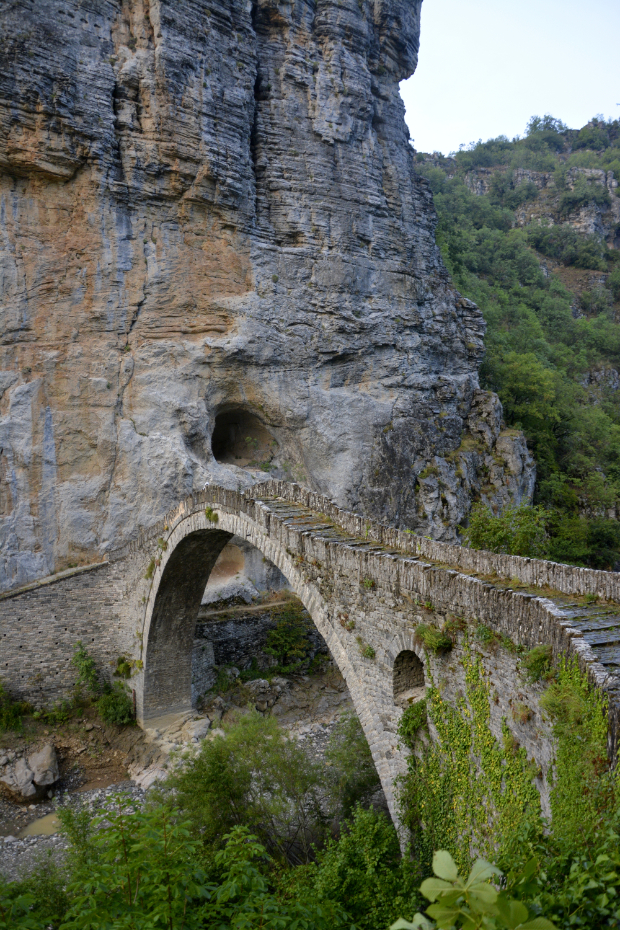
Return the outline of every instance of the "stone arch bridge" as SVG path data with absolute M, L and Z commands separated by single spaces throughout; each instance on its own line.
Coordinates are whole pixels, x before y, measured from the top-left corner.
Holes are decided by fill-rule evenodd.
M 480 624 L 528 649 L 542 643 L 551 645 L 555 655 L 576 655 L 593 683 L 610 694 L 609 753 L 615 760 L 620 682 L 620 585 L 619 575 L 461 548 L 383 526 L 339 509 L 332 501 L 292 483 L 270 481 L 241 493 L 213 486 L 186 499 L 157 526 L 121 550 L 111 553 L 105 562 L 70 570 L 0 596 L 0 677 L 12 692 L 39 704 L 48 704 L 69 694 L 75 677 L 69 661 L 76 641 L 82 640 L 101 667 L 110 669 L 121 655 L 136 660 L 137 672 L 132 679 L 138 722 L 191 707 L 191 653 L 196 619 L 207 580 L 220 552 L 233 536 L 244 538 L 280 569 L 309 612 L 345 678 L 370 746 L 391 810 L 395 814 L 394 782 L 406 763 L 398 746 L 397 729 L 404 695 L 425 684 L 429 673 L 439 677 L 449 699 L 458 695 L 454 665 L 425 654 L 414 632 L 420 623 L 442 627 L 448 618 L 457 616 L 462 625 Z M 502 666 L 495 658 L 490 668 L 503 703 L 497 714 L 507 711 L 518 684 L 516 660 Z

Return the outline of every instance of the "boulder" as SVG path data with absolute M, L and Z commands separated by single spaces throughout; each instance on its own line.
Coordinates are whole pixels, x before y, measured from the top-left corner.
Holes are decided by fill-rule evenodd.
M 186 740 L 197 740 L 204 739 L 209 729 L 211 722 L 208 716 L 197 720 L 188 721 L 183 728 L 182 733 Z
M 49 744 L 27 757 L 20 756 L 13 760 L 7 760 L 0 769 L 0 782 L 6 786 L 13 797 L 18 801 L 33 800 L 43 798 L 51 787 L 59 778 L 59 769 L 55 750 L 53 745 Z
M 59 778 L 59 770 L 57 758 L 54 746 L 49 743 L 38 752 L 31 755 L 28 760 L 29 765 L 33 773 L 34 781 L 37 786 L 49 786 L 54 784 Z

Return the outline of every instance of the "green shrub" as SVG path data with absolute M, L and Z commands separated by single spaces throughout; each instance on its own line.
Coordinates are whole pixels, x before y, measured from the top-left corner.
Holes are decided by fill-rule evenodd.
M 133 700 L 128 693 L 125 686 L 120 682 L 115 682 L 112 686 L 105 684 L 103 693 L 95 703 L 100 717 L 104 722 L 119 725 L 126 725 L 134 722 Z
M 450 651 L 453 647 L 453 640 L 434 626 L 421 623 L 415 628 L 415 635 L 416 641 L 431 651 L 436 654 Z
M 381 784 L 368 743 L 357 714 L 351 710 L 341 715 L 331 735 L 324 757 L 330 766 L 329 776 L 334 797 L 333 806 L 341 816 L 348 817 L 358 803 L 367 802 L 374 792 L 380 788 Z
M 427 704 L 425 699 L 417 701 L 406 708 L 398 724 L 398 735 L 405 746 L 410 749 L 414 749 L 420 729 L 427 727 Z
M 543 507 L 539 505 L 534 507 L 524 503 L 516 507 L 506 508 L 503 513 L 496 516 L 485 504 L 479 503 L 473 506 L 470 514 L 469 525 L 463 534 L 463 542 L 471 548 L 488 550 L 492 552 L 531 557 L 545 558 L 548 550 L 548 539 L 546 529 L 547 516 Z
M 607 189 L 601 185 L 580 177 L 576 182 L 573 189 L 565 190 L 562 194 L 560 200 L 560 212 L 564 214 L 569 214 L 588 204 L 607 206 L 610 204 L 610 195 Z
M 278 611 L 275 629 L 269 630 L 264 651 L 275 659 L 280 672 L 287 673 L 302 665 L 307 658 L 311 647 L 309 636 L 311 625 L 311 621 L 301 604 L 292 603 Z
M 286 878 L 285 885 L 289 894 L 313 898 L 320 902 L 334 902 L 347 912 L 351 925 L 362 930 L 376 930 L 387 927 L 398 914 L 415 910 L 420 900 L 416 887 L 419 881 L 415 865 L 407 858 L 401 858 L 397 834 L 392 824 L 383 814 L 357 807 L 351 820 L 343 828 L 339 838 L 330 840 L 325 849 L 317 854 L 317 861 L 304 870 Z
M 364 658 L 373 659 L 376 657 L 376 652 L 374 648 L 369 644 L 365 642 L 359 635 L 356 639 L 360 652 L 360 653 Z
M 9 731 L 21 730 L 23 725 L 23 716 L 31 712 L 32 708 L 27 702 L 23 701 L 14 700 L 4 686 L 0 680 L 0 732 Z
M 100 684 L 95 662 L 85 648 L 82 642 L 80 640 L 74 647 L 74 652 L 70 662 L 78 672 L 76 683 L 77 689 L 85 688 L 90 694 L 94 695 L 98 693 L 100 689 Z
M 604 271 L 607 267 L 607 248 L 603 240 L 599 236 L 582 234 L 568 225 L 557 225 L 551 226 L 535 225 L 528 228 L 527 237 L 531 245 L 544 255 L 554 258 L 567 265 L 573 265 L 577 267 Z
M 351 926 L 342 908 L 327 901 L 318 902 L 298 894 L 295 900 L 283 900 L 281 895 L 274 893 L 266 851 L 245 827 L 236 827 L 222 839 L 222 847 L 215 855 L 209 871 L 205 870 L 200 840 L 191 833 L 179 810 L 159 805 L 136 812 L 126 800 L 118 796 L 115 804 L 98 817 L 83 816 L 78 831 L 70 827 L 69 865 L 65 874 L 52 865 L 34 881 L 0 884 L 0 930 L 143 930 L 247 930 L 252 927 L 268 930 L 336 930 Z M 73 844 L 77 838 L 79 854 Z
M 521 661 L 521 665 L 524 670 L 529 681 L 533 683 L 542 679 L 547 679 L 553 675 L 552 666 L 553 650 L 551 645 L 540 645 L 535 647 L 522 657 Z
M 215 524 L 219 522 L 219 517 L 217 513 L 210 507 L 205 508 L 205 515 L 208 521 Z
M 324 830 L 325 817 L 321 809 L 319 791 L 324 779 L 322 767 L 312 761 L 295 741 L 287 739 L 273 717 L 264 717 L 250 709 L 237 723 L 224 726 L 226 736 L 203 741 L 199 750 L 188 758 L 183 768 L 169 777 L 165 789 L 183 809 L 206 846 L 217 848 L 223 835 L 236 826 L 246 825 L 280 862 L 304 862 L 312 858 L 312 844 L 320 839 Z

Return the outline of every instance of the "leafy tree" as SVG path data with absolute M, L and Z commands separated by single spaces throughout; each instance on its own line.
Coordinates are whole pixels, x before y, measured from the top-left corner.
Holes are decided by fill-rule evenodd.
M 548 551 L 548 542 L 546 530 L 547 515 L 541 505 L 535 507 L 524 504 L 511 508 L 506 508 L 502 514 L 494 515 L 490 509 L 481 504 L 475 504 L 471 511 L 469 525 L 463 536 L 466 545 L 478 549 L 486 549 L 493 552 L 532 557 L 545 558 Z
M 400 913 L 416 908 L 421 900 L 416 888 L 420 878 L 413 862 L 401 856 L 397 835 L 393 825 L 382 813 L 358 807 L 338 839 L 329 840 L 325 849 L 318 854 L 316 862 L 311 864 L 304 870 L 284 878 L 284 885 L 290 894 L 313 898 L 319 901 L 332 901 L 346 910 L 354 926 L 362 930 L 375 930 L 379 927 L 386 927 Z
M 380 788 L 381 784 L 368 743 L 357 714 L 353 710 L 342 714 L 332 734 L 324 757 L 330 766 L 331 780 L 334 787 L 334 796 L 339 802 L 341 815 L 348 818 L 357 804 L 368 801 L 374 792 Z
M 169 778 L 165 791 L 183 808 L 206 847 L 218 847 L 222 836 L 237 826 L 248 826 L 272 855 L 282 862 L 307 862 L 313 857 L 312 844 L 321 838 L 326 818 L 321 808 L 320 789 L 323 782 L 323 768 L 312 761 L 296 742 L 287 738 L 273 717 L 264 717 L 254 710 L 248 710 L 237 723 L 225 726 L 225 735 L 203 741 L 195 754 L 187 757 L 184 766 Z

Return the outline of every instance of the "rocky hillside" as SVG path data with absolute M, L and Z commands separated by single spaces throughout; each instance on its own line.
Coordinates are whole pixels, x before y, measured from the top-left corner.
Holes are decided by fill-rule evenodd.
M 8 588 L 71 565 L 89 563 L 158 519 L 172 504 L 210 478 L 228 486 L 246 485 L 267 472 L 303 481 L 349 507 L 448 540 L 469 510 L 472 491 L 506 502 L 531 494 L 533 467 L 522 437 L 502 430 L 498 401 L 478 391 L 484 325 L 477 307 L 454 290 L 435 243 L 436 220 L 428 184 L 416 174 L 397 85 L 416 70 L 421 0 L 300 0 L 294 4 L 269 0 L 109 0 L 85 6 L 80 0 L 22 0 L 3 4 L 0 13 L 0 231 L 2 236 L 0 402 L 0 587 Z
M 479 305 L 487 322 L 486 355 L 481 369 L 482 385 L 499 393 L 508 427 L 523 428 L 537 463 L 536 499 L 550 534 L 548 553 L 552 558 L 606 569 L 620 566 L 620 189 L 620 122 L 595 119 L 579 130 L 571 130 L 552 117 L 532 118 L 524 137 L 510 141 L 504 137 L 475 144 L 451 157 L 417 153 L 416 166 L 430 182 L 439 216 L 438 241 L 459 289 Z

